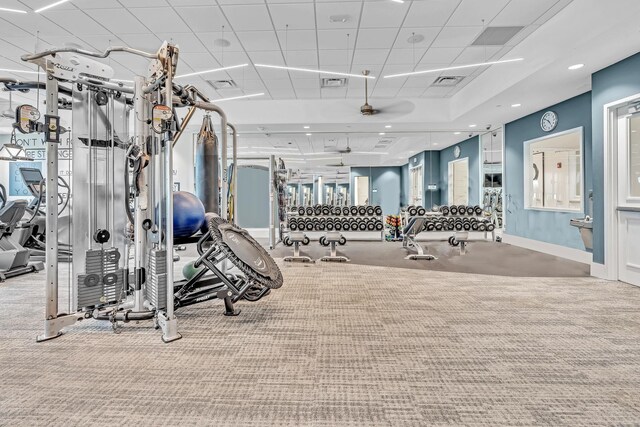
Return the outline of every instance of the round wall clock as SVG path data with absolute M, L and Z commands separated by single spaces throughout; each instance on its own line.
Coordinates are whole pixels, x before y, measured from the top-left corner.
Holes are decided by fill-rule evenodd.
M 556 113 L 552 111 L 546 111 L 542 116 L 540 123 L 541 129 L 546 132 L 549 132 L 555 129 L 558 124 L 558 117 Z
M 459 146 L 456 146 L 454 149 L 454 156 L 455 158 L 459 158 L 461 154 L 461 150 Z

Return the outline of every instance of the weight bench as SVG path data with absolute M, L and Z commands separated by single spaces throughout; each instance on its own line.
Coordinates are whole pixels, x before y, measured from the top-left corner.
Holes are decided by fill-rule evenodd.
M 404 259 L 417 260 L 424 259 L 429 260 L 433 260 L 437 259 L 434 255 L 426 254 L 424 248 L 416 240 L 417 235 L 421 232 L 428 217 L 412 217 L 404 228 L 403 231 L 403 248 L 410 250 L 415 250 L 416 254 L 410 254 Z
M 308 237 L 306 236 L 304 232 L 296 231 L 290 232 L 288 237 L 289 241 L 293 244 L 294 248 L 294 252 L 292 256 L 288 256 L 284 257 L 284 261 L 292 262 L 296 261 L 305 262 L 314 262 L 313 259 L 308 256 L 300 255 L 300 244 L 309 241 Z
M 326 243 L 328 243 L 330 247 L 330 255 L 324 256 L 320 259 L 321 261 L 332 262 L 348 262 L 351 260 L 345 256 L 337 255 L 336 246 L 339 242 L 343 240 L 344 238 L 340 232 L 334 231 L 329 231 L 323 236 Z
M 469 241 L 469 233 L 467 232 L 456 232 L 454 235 L 453 239 L 455 243 L 459 243 L 460 250 L 460 254 L 462 255 L 466 254 L 466 246 Z M 454 246 L 458 246 L 457 244 Z

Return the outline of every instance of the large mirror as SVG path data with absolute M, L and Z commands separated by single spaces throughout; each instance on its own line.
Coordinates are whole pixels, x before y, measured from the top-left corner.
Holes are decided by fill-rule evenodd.
M 582 165 L 583 149 L 583 128 L 577 128 L 529 141 L 524 142 L 525 161 L 524 166 L 525 178 L 524 182 L 525 200 L 525 208 L 530 209 L 565 211 L 583 211 L 583 169 Z

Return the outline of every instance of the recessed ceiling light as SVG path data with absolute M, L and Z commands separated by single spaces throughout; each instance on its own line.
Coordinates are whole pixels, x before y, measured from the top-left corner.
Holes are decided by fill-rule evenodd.
M 332 23 L 345 23 L 350 21 L 350 19 L 351 19 L 349 15 L 332 15 L 329 17 L 329 21 Z
M 312 136 L 312 134 L 310 133 L 306 133 L 306 136 Z
M 380 132 L 379 135 L 382 136 L 386 134 L 384 132 Z
M 440 144 L 436 143 L 433 143 L 434 146 L 438 146 Z
M 69 1 L 71 0 L 61 0 L 43 7 L 34 11 L 35 13 L 39 13 L 41 12 L 60 5 Z
M 391 0 L 392 2 L 401 3 L 401 4 L 404 3 L 404 0 Z
M 454 135 L 458 135 L 462 133 L 460 132 L 454 132 Z
M 386 125 L 385 128 L 389 129 L 389 128 L 393 127 L 390 125 Z
M 440 72 L 452 70 L 494 65 L 522 61 L 525 59 L 523 58 L 514 58 L 516 59 L 502 60 L 471 64 L 456 66 L 434 69 L 418 71 L 397 74 L 387 75 L 383 78 L 392 78 L 423 74 Z
M 219 47 L 228 47 L 232 44 L 231 43 L 229 40 L 221 38 L 214 40 L 213 45 Z
M 515 103 L 517 104 L 512 104 L 511 107 L 516 108 L 521 106 L 521 104 L 519 103 Z
M 423 35 L 419 34 L 414 34 L 407 39 L 407 42 L 410 44 L 416 44 L 421 42 L 424 41 L 425 37 Z
M 309 126 L 304 126 L 304 129 L 308 129 L 311 127 Z
M 4 8 L 0 7 L 0 11 L 8 12 L 19 13 L 26 14 L 27 12 L 27 11 L 15 9 L 8 8 Z
M 474 124 L 470 124 L 469 126 L 470 128 L 474 128 L 478 125 Z
M 239 68 L 245 67 L 249 65 L 250 64 L 239 64 L 241 65 L 237 65 L 219 68 L 201 71 L 176 76 L 175 78 L 180 78 L 193 76 L 223 71 Z
M 329 71 L 322 70 L 316 69 L 310 69 L 293 67 L 281 66 L 265 64 L 254 64 L 255 67 L 264 68 L 280 69 L 284 70 L 304 72 L 308 72 L 320 74 L 337 75 L 359 78 L 375 79 L 375 77 L 370 75 L 356 74 L 345 73 Z
M 575 64 L 568 67 L 569 70 L 576 70 L 581 68 L 584 67 L 584 64 L 580 63 L 581 64 Z

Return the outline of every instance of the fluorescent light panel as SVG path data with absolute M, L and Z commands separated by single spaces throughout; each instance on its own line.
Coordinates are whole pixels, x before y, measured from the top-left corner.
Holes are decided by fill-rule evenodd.
M 358 78 L 362 78 L 375 79 L 374 76 L 358 74 L 354 74 L 337 72 L 321 70 L 301 68 L 282 66 L 263 64 L 255 64 L 254 63 L 255 67 L 264 68 L 278 69 L 292 71 L 308 72 L 320 74 L 336 75 L 343 76 L 353 77 Z
M 0 7 L 0 11 L 16 13 L 20 13 L 25 14 L 28 12 L 24 10 L 13 9 L 9 8 Z
M 60 0 L 58 1 L 53 3 L 36 10 L 35 9 L 35 13 L 39 13 L 41 12 L 52 8 L 68 2 L 69 0 Z
M 240 68 L 248 66 L 248 64 L 239 64 L 241 65 L 237 65 L 219 68 L 190 73 L 177 76 L 174 78 L 179 78 L 195 76 L 205 74 L 223 71 Z
M 516 58 L 514 59 L 502 60 L 471 64 L 456 66 L 434 69 L 419 71 L 404 73 L 388 75 L 384 76 L 384 78 L 393 78 L 432 73 L 454 70 L 469 68 L 509 63 L 523 61 L 525 58 Z
M 211 101 L 216 103 L 218 102 L 234 100 L 241 99 L 256 97 L 265 95 L 263 94 L 265 93 L 257 93 L 253 94 L 239 96 L 226 98 L 216 99 Z

